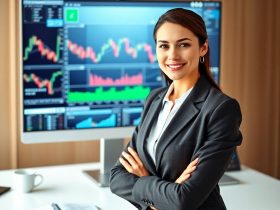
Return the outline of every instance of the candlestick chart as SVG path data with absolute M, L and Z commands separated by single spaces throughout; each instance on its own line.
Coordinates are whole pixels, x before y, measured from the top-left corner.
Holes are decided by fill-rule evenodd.
M 68 51 L 68 60 L 69 64 L 96 64 L 103 63 L 101 64 L 142 63 L 148 63 L 152 64 L 156 62 L 156 59 L 154 49 L 154 42 L 151 38 L 147 38 L 148 35 L 145 28 L 130 26 L 110 26 L 110 33 L 101 26 L 88 26 L 84 28 L 72 28 L 68 29 L 68 39 L 66 43 Z
M 41 28 L 35 31 L 31 29 L 27 30 L 26 30 L 28 34 L 24 36 L 23 45 L 24 46 L 23 51 L 23 61 L 25 65 L 29 65 L 52 64 L 61 64 L 62 60 L 62 52 L 63 42 L 61 38 L 61 32 L 57 29 L 48 29 L 44 27 L 41 27 Z
M 62 83 L 61 79 L 63 75 L 62 71 L 57 69 L 53 70 L 54 69 L 45 69 L 43 70 L 39 70 L 30 72 L 26 71 L 23 75 L 24 89 L 24 94 L 26 99 L 39 98 L 37 97 L 46 98 L 52 98 L 61 97 L 62 95 Z

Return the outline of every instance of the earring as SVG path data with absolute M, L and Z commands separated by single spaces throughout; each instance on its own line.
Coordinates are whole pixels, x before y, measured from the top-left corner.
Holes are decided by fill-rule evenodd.
M 204 63 L 205 59 L 204 56 L 203 56 L 199 57 L 199 59 L 200 63 Z

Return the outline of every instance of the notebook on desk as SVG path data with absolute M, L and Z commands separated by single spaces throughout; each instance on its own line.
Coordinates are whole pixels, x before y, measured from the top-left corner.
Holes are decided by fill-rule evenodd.
M 32 210 L 100 210 L 102 209 L 94 204 L 90 203 L 77 203 L 57 202 L 59 203 L 54 203 L 46 204 L 46 205 L 35 208 Z
M 239 184 L 240 182 L 240 180 L 234 178 L 226 174 L 224 174 L 220 180 L 219 183 L 220 186 L 227 185 Z

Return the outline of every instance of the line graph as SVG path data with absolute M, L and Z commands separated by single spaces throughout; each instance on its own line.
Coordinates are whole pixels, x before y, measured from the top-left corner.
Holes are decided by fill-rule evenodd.
M 154 42 L 150 34 L 149 28 L 146 26 L 124 25 L 87 25 L 83 27 L 72 27 L 67 29 L 67 37 L 66 44 L 68 57 L 67 59 L 69 64 L 109 64 L 132 63 L 139 63 L 152 64 L 156 62 L 156 59 L 154 46 Z
M 155 61 L 155 56 L 152 51 L 152 47 L 149 44 L 145 43 L 140 43 L 134 46 L 132 46 L 129 39 L 127 38 L 122 38 L 117 41 L 117 42 L 110 38 L 109 38 L 107 42 L 103 44 L 99 52 L 98 53 L 91 47 L 90 46 L 86 47 L 81 46 L 69 40 L 67 42 L 67 46 L 70 52 L 77 56 L 79 58 L 83 60 L 85 59 L 89 59 L 94 63 L 100 63 L 105 54 L 112 51 L 115 58 L 119 57 L 122 50 L 122 48 L 124 48 L 124 52 L 132 58 L 136 60 L 140 51 L 144 51 L 146 53 L 150 63 L 154 63 Z
M 38 94 L 39 93 L 43 94 L 48 97 L 49 96 L 55 95 L 57 91 L 55 89 L 59 90 L 60 93 L 61 89 L 61 83 L 62 82 L 57 79 L 62 76 L 62 71 L 53 71 L 55 72 L 50 72 L 46 73 L 46 72 L 40 74 L 45 74 L 41 76 L 38 76 L 38 73 L 33 73 L 29 74 L 25 73 L 23 74 L 24 86 L 25 95 L 30 96 L 34 96 Z M 45 78 L 46 74 L 50 74 L 49 79 Z

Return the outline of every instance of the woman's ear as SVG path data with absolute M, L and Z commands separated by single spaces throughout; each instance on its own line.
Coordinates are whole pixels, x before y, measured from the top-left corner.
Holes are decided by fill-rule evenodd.
M 200 56 L 203 57 L 208 51 L 208 40 L 206 40 L 204 44 L 200 47 Z

